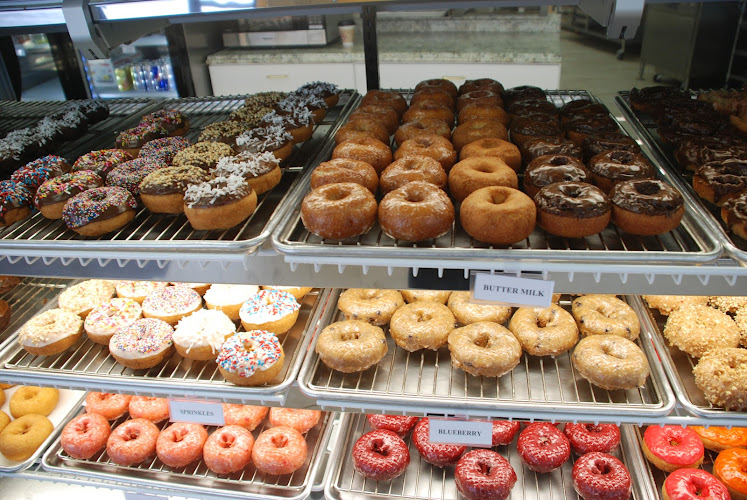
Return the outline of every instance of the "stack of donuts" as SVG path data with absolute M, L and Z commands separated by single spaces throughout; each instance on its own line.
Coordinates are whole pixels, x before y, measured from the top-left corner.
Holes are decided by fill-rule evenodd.
M 518 308 L 515 312 L 509 306 L 470 304 L 469 292 L 357 289 L 348 289 L 340 295 L 337 305 L 347 320 L 331 323 L 319 334 L 315 349 L 323 363 L 331 369 L 346 373 L 359 372 L 376 365 L 388 352 L 385 326 L 397 346 L 409 352 L 425 349 L 437 350 L 448 346 L 453 367 L 474 376 L 500 377 L 510 372 L 519 362 L 523 352 L 533 356 L 557 356 L 572 350 L 571 360 L 576 371 L 591 383 L 606 390 L 634 389 L 644 385 L 649 373 L 647 357 L 634 341 L 639 337 L 640 327 L 638 317 L 628 304 L 614 296 L 588 295 L 576 298 L 572 304 L 572 314 L 556 304 L 548 308 Z M 579 331 L 583 337 L 579 342 Z
M 4 411 L 0 411 L 0 454 L 12 461 L 21 461 L 29 459 L 39 447 L 54 430 L 54 426 L 48 417 L 57 407 L 59 400 L 59 391 L 54 388 L 45 388 L 34 386 L 21 386 L 15 388 L 7 406 L 10 416 Z M 0 406 L 5 406 L 6 396 L 4 391 L 15 387 L 7 384 L 0 384 Z
M 290 474 L 301 468 L 307 461 L 306 433 L 323 421 L 321 411 L 302 410 L 233 404 L 223 404 L 224 426 L 213 429 L 211 433 L 200 424 L 182 422 L 164 423 L 170 418 L 168 401 L 163 398 L 146 397 L 104 393 L 89 393 L 86 398 L 86 412 L 67 423 L 61 434 L 61 445 L 66 454 L 77 460 L 101 460 L 105 451 L 109 461 L 120 466 L 134 466 L 156 457 L 164 465 L 173 471 L 201 462 L 216 475 L 227 475 L 242 471 L 251 463 L 259 472 L 272 475 Z M 251 432 L 261 429 L 256 439 Z

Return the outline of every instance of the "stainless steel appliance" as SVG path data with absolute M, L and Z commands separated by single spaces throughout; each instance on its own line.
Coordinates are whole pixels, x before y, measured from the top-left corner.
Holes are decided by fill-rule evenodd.
M 338 16 L 312 15 L 304 16 L 289 16 L 261 19 L 241 19 L 236 22 L 235 30 L 223 32 L 224 47 L 276 47 L 299 46 L 323 46 L 336 40 L 339 36 L 337 26 Z

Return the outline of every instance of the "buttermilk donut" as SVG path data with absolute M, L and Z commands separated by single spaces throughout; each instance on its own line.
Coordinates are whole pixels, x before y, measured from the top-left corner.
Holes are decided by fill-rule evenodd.
M 447 185 L 448 177 L 438 161 L 432 158 L 425 156 L 406 156 L 398 159 L 392 163 L 381 173 L 380 182 L 381 190 L 384 195 L 401 187 L 408 182 L 417 181 L 424 181 L 435 185 L 444 191 Z
M 456 327 L 456 320 L 447 306 L 436 302 L 419 301 L 414 303 L 407 304 L 398 308 L 392 316 L 389 327 L 389 332 L 397 345 L 410 352 L 422 349 L 437 350 L 446 344 L 450 333 Z
M 127 298 L 114 298 L 94 308 L 86 317 L 84 324 L 84 328 L 89 339 L 96 343 L 101 344 L 108 345 L 110 338 L 119 328 L 128 326 L 142 317 L 142 310 L 140 304 L 134 300 Z
M 495 138 L 482 138 L 467 144 L 460 150 L 459 157 L 460 161 L 473 157 L 495 157 L 504 161 L 510 167 L 517 172 L 521 169 L 522 163 L 521 154 L 518 147 L 506 140 Z
M 354 141 L 368 137 L 371 137 L 387 144 L 390 137 L 389 132 L 385 126 L 377 121 L 367 120 L 360 116 L 358 118 L 348 121 L 346 124 L 339 128 L 334 137 L 336 145 L 346 141 Z
M 402 123 L 407 123 L 424 119 L 425 118 L 431 118 L 443 121 L 450 126 L 454 123 L 454 111 L 450 107 L 434 102 L 423 101 L 413 106 L 411 106 L 402 114 Z
M 662 333 L 670 345 L 674 346 L 692 356 L 698 358 L 704 355 L 710 350 L 716 348 L 735 348 L 739 346 L 740 340 L 740 331 L 733 319 L 725 313 L 711 307 L 700 305 L 692 305 L 675 310 L 669 316 Z
M 475 103 L 470 103 L 462 108 L 457 115 L 457 123 L 462 124 L 477 119 L 477 120 L 486 119 L 499 122 L 506 127 L 510 126 L 511 116 L 504 108 L 497 106 L 482 106 Z
M 312 173 L 311 178 L 311 188 L 315 189 L 327 184 L 352 182 L 363 186 L 375 195 L 379 185 L 379 177 L 376 170 L 369 164 L 364 161 L 342 158 L 337 158 L 319 164 Z
M 537 224 L 548 233 L 567 238 L 580 238 L 597 234 L 607 226 L 611 219 L 611 205 L 607 197 L 602 190 L 590 184 L 581 182 L 559 182 L 544 187 L 533 197 L 537 208 Z
M 110 353 L 120 364 L 133 369 L 142 369 L 151 368 L 159 364 L 171 353 L 173 345 L 172 337 L 173 329 L 167 322 L 154 318 L 144 318 L 136 321 L 127 327 L 119 329 L 111 338 L 109 344 Z
M 572 355 L 572 362 L 573 366 L 579 374 L 593 384 L 605 390 L 634 389 L 644 385 L 649 373 L 649 365 L 644 353 L 635 343 L 620 336 L 609 334 L 587 336 L 582 339 L 575 348 Z
M 653 465 L 665 472 L 672 472 L 680 468 L 697 468 L 702 464 L 704 457 L 704 446 L 697 433 L 689 428 L 676 425 L 650 425 L 644 432 L 641 446 L 645 456 Z
M 398 435 L 403 438 L 412 430 L 420 419 L 415 416 L 383 415 L 385 414 L 367 414 L 366 417 L 370 426 L 375 430 L 380 429 L 388 430 L 394 432 Z
M 70 198 L 87 190 L 103 186 L 104 180 L 93 172 L 88 170 L 71 172 L 48 180 L 41 185 L 34 196 L 34 203 L 44 217 L 50 219 L 56 220 L 62 218 L 62 212 L 65 205 Z
M 9 409 L 10 413 L 13 418 L 18 418 L 24 415 L 31 414 L 39 414 L 47 417 L 55 408 L 59 400 L 59 391 L 55 388 L 31 386 L 22 386 L 17 389 L 10 399 L 9 404 Z
M 589 182 L 591 174 L 580 159 L 567 155 L 544 155 L 536 158 L 529 163 L 524 173 L 523 180 L 524 191 L 531 197 L 534 197 L 541 188 L 557 182 Z
M 170 417 L 169 401 L 165 398 L 140 396 L 132 396 L 128 405 L 128 410 L 131 418 L 143 418 L 157 424 L 166 420 Z
M 457 154 L 451 142 L 440 136 L 431 134 L 429 135 L 421 135 L 403 142 L 394 153 L 394 160 L 413 155 L 430 157 L 438 161 L 447 174 L 457 160 Z
M 411 121 L 400 126 L 395 133 L 394 137 L 396 146 L 399 147 L 404 141 L 424 135 L 437 135 L 443 137 L 448 140 L 452 139 L 451 127 L 445 122 L 436 118 L 422 118 L 422 119 Z
M 177 324 L 182 318 L 198 310 L 202 307 L 202 300 L 199 294 L 190 288 L 182 286 L 168 286 L 161 288 L 157 288 L 149 293 L 142 302 L 142 313 L 145 318 L 155 318 L 163 321 L 173 326 Z
M 452 227 L 455 216 L 454 207 L 448 195 L 436 186 L 425 181 L 412 181 L 385 195 L 378 207 L 378 221 L 383 231 L 393 239 L 412 241 L 421 241 L 436 238 L 448 232 Z
M 371 191 L 358 184 L 349 182 L 344 182 L 324 185 L 313 190 L 304 197 L 301 208 L 301 220 L 308 231 L 322 238 L 329 239 L 345 239 L 364 234 L 370 230 L 376 219 L 378 205 Z
M 34 414 L 28 414 L 14 420 L 7 424 L 0 434 L 0 452 L 6 459 L 17 461 L 22 461 L 31 457 L 34 453 L 44 442 L 54 429 L 53 425 L 48 418 L 42 415 Z
M 239 314 L 242 325 L 246 331 L 263 330 L 279 335 L 287 333 L 295 323 L 299 315 L 300 305 L 293 295 L 283 290 L 271 289 L 263 289 L 245 301 L 241 307 Z
M 69 310 L 84 318 L 90 313 L 92 309 L 100 304 L 109 300 L 115 295 L 115 283 L 105 280 L 87 280 L 66 288 L 58 297 L 58 304 L 60 308 Z
M 363 97 L 361 100 L 361 105 L 365 105 L 372 104 L 380 106 L 388 107 L 394 110 L 400 117 L 408 107 L 407 102 L 403 96 L 400 93 L 392 91 L 374 90 L 369 90 Z
M 578 341 L 578 330 L 572 315 L 556 304 L 552 304 L 549 308 L 520 308 L 514 313 L 508 326 L 509 330 L 514 334 L 521 344 L 524 351 L 535 356 L 556 356 L 573 348 Z
M 459 154 L 463 147 L 477 140 L 488 138 L 495 138 L 504 140 L 508 140 L 508 133 L 506 127 L 499 121 L 488 119 L 473 119 L 457 126 L 452 133 L 452 141 L 455 148 Z
M 254 438 L 250 431 L 237 425 L 226 425 L 212 433 L 207 439 L 203 448 L 203 458 L 206 468 L 217 474 L 228 474 L 243 470 L 251 460 Z
M 446 304 L 452 292 L 443 290 L 399 290 L 406 303 L 411 303 L 419 301 L 432 301 L 443 304 Z
M 645 179 L 653 179 L 655 176 L 655 169 L 647 159 L 641 155 L 629 151 L 619 150 L 614 150 L 601 153 L 595 156 L 589 160 L 588 166 L 592 174 L 592 179 L 593 183 L 606 193 L 610 193 L 615 185 L 620 182 L 628 180 Z
M 156 453 L 158 457 L 166 466 L 176 468 L 183 467 L 201 458 L 203 453 L 203 447 L 208 437 L 208 433 L 202 425 L 194 423 L 184 422 L 176 422 L 166 428 L 159 433 L 156 442 Z
M 306 440 L 300 432 L 290 427 L 273 427 L 262 432 L 255 441 L 252 451 L 252 462 L 259 472 L 274 475 L 280 475 L 291 474 L 303 466 L 307 457 L 307 447 Z
M 456 466 L 454 474 L 457 490 L 468 500 L 506 500 L 510 495 L 511 491 L 517 480 L 516 474 L 510 463 L 498 453 L 493 450 L 472 450 L 461 457 Z
M 521 241 L 528 237 L 534 230 L 537 219 L 537 214 L 535 205 L 529 197 L 516 189 L 504 186 L 489 186 L 478 189 L 465 198 L 461 205 L 460 212 L 460 221 L 464 229 L 469 235 L 477 240 L 494 245 L 507 245 Z
M 470 292 L 462 291 L 453 291 L 449 297 L 447 305 L 454 315 L 457 321 L 463 325 L 467 325 L 472 323 L 486 321 L 502 324 L 511 317 L 512 308 L 508 306 L 470 303 Z
M 342 292 L 338 300 L 338 307 L 343 313 L 348 320 L 360 320 L 365 321 L 373 325 L 383 325 L 389 322 L 396 309 L 404 305 L 404 301 L 402 295 L 397 290 L 369 289 L 349 289 Z
M 383 429 L 376 429 L 363 435 L 355 442 L 352 452 L 353 465 L 356 471 L 365 478 L 377 481 L 389 481 L 401 475 L 407 467 L 410 461 L 410 456 L 408 446 L 399 435 L 389 430 Z
M 585 295 L 574 300 L 572 304 L 572 312 L 582 335 L 615 334 L 630 340 L 636 340 L 640 333 L 640 324 L 636 313 L 627 303 L 616 297 L 600 295 Z
M 592 452 L 580 457 L 574 464 L 571 472 L 574 489 L 583 500 L 629 500 L 631 492 L 631 479 L 630 474 L 622 461 L 615 457 L 606 453 Z
M 252 431 L 259 426 L 268 414 L 270 408 L 263 406 L 246 405 L 236 404 L 230 404 L 224 403 L 222 406 L 223 410 L 225 425 L 237 425 L 246 429 Z
M 112 186 L 94 188 L 80 193 L 69 199 L 62 210 L 62 218 L 68 228 L 84 236 L 99 236 L 119 229 L 134 219 L 137 203 L 131 193 L 122 187 Z
M 364 371 L 379 362 L 386 354 L 388 350 L 386 338 L 382 329 L 362 321 L 354 320 L 333 323 L 324 328 L 318 337 L 315 349 L 323 363 L 330 368 L 345 373 L 350 373 Z
M 514 170 L 501 159 L 493 157 L 471 157 L 455 164 L 449 173 L 448 180 L 450 193 L 457 201 L 461 201 L 478 189 L 490 186 L 506 186 L 518 190 L 518 178 Z
M 73 346 L 80 339 L 83 329 L 83 320 L 74 312 L 64 309 L 50 309 L 32 318 L 24 324 L 18 335 L 18 342 L 23 349 L 34 355 L 48 356 L 61 353 Z
M 650 308 L 657 309 L 661 315 L 668 316 L 674 311 L 685 306 L 694 305 L 708 305 L 708 296 L 680 296 L 658 295 L 643 295 L 643 297 Z
M 511 332 L 504 327 L 496 323 L 486 322 L 478 322 L 452 330 L 448 337 L 448 344 L 453 366 L 475 376 L 499 377 L 509 372 L 519 363 L 522 352 L 521 345 Z
M 126 466 L 138 464 L 155 455 L 159 428 L 147 419 L 130 419 L 116 427 L 111 433 L 107 441 L 106 450 L 111 461 L 119 465 Z
M 90 414 L 99 414 L 107 420 L 115 420 L 121 417 L 128 412 L 129 404 L 132 398 L 131 395 L 107 393 L 95 392 L 89 392 L 86 396 L 86 412 Z
M 236 326 L 229 316 L 220 310 L 208 309 L 201 309 L 181 319 L 176 326 L 172 339 L 176 350 L 183 358 L 197 360 L 214 360 L 224 342 L 230 337 L 236 333 Z
M 60 443 L 64 451 L 70 456 L 75 459 L 86 460 L 92 457 L 103 449 L 106 445 L 111 429 L 108 420 L 101 415 L 89 413 L 77 416 L 66 424 L 61 434 Z
M 215 177 L 208 181 L 197 184 L 190 184 L 184 194 L 184 212 L 194 230 L 212 230 L 229 229 L 241 223 L 253 213 L 257 205 L 257 194 L 242 176 L 233 174 L 226 177 Z
M 614 186 L 609 198 L 613 206 L 612 221 L 620 229 L 631 234 L 642 235 L 657 235 L 671 231 L 678 226 L 684 213 L 684 201 L 682 195 L 674 188 L 668 184 L 653 178 L 643 180 L 632 180 L 620 182 Z
M 280 373 L 285 359 L 283 347 L 276 336 L 270 332 L 259 330 L 248 332 L 240 332 L 226 340 L 221 347 L 216 360 L 219 370 L 226 380 L 237 385 L 248 386 L 257 386 L 270 382 Z
M 273 407 L 269 413 L 269 422 L 274 427 L 289 427 L 294 429 L 303 434 L 304 434 L 317 425 L 321 417 L 321 411 L 317 410 L 298 409 L 288 408 L 281 408 Z

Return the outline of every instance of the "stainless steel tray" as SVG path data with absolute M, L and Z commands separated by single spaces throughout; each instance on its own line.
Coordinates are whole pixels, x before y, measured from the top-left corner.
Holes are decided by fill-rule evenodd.
M 53 356 L 34 356 L 25 351 L 15 342 L 10 342 L 0 354 L 0 380 L 18 381 L 48 386 L 131 393 L 164 397 L 169 396 L 194 397 L 212 400 L 241 403 L 272 402 L 282 404 L 295 380 L 329 294 L 328 290 L 312 291 L 303 299 L 298 319 L 293 327 L 281 340 L 285 353 L 285 362 L 280 374 L 268 385 L 256 387 L 236 386 L 225 381 L 214 361 L 198 361 L 188 360 L 176 354 L 155 367 L 147 370 L 133 370 L 118 364 L 110 354 L 107 346 L 94 343 L 85 336 L 66 352 Z
M 703 218 L 703 223 L 707 224 L 712 230 L 719 242 L 729 255 L 743 263 L 747 263 L 747 241 L 743 240 L 737 236 L 729 234 L 720 216 L 720 209 L 700 198 L 692 186 L 692 173 L 687 178 L 683 176 L 682 171 L 672 153 L 672 147 L 663 143 L 658 133 L 656 124 L 649 115 L 634 110 L 630 104 L 628 91 L 619 91 L 614 100 L 629 122 L 652 151 L 658 163 L 664 166 L 670 173 L 670 177 L 675 179 L 677 187 L 692 198 Z
M 457 218 L 452 230 L 437 239 L 416 243 L 394 240 L 383 233 L 378 223 L 365 235 L 341 241 L 324 240 L 306 230 L 300 218 L 300 206 L 303 198 L 310 188 L 310 176 L 300 180 L 297 198 L 288 201 L 294 209 L 287 211 L 272 238 L 273 245 L 289 262 L 311 263 L 379 265 L 410 268 L 416 258 L 420 267 L 479 268 L 480 262 L 493 264 L 497 261 L 511 261 L 516 265 L 538 270 L 548 267 L 549 263 L 561 262 L 566 264 L 585 263 L 660 265 L 679 263 L 700 263 L 712 261 L 720 255 L 722 248 L 700 221 L 699 211 L 690 199 L 686 198 L 686 210 L 682 223 L 674 231 L 654 237 L 640 237 L 620 232 L 611 224 L 600 234 L 581 239 L 569 239 L 553 236 L 538 228 L 525 240 L 505 248 L 496 248 L 472 239 L 463 229 Z M 587 91 L 548 91 L 550 99 L 559 106 L 572 100 L 583 98 L 596 99 Z M 320 163 L 328 158 L 335 145 L 330 142 L 318 157 Z M 669 181 L 670 175 L 665 169 L 657 168 L 660 177 Z
M 120 466 L 110 461 L 105 450 L 88 460 L 74 459 L 65 453 L 58 439 L 52 444 L 42 458 L 42 465 L 46 471 L 88 479 L 88 485 L 91 480 L 113 481 L 140 490 L 156 489 L 163 493 L 164 488 L 183 495 L 196 495 L 202 497 L 217 497 L 259 499 L 284 499 L 293 500 L 306 498 L 310 493 L 320 462 L 320 457 L 327 444 L 335 415 L 326 413 L 317 425 L 306 434 L 308 448 L 307 461 L 300 469 L 292 474 L 280 476 L 265 475 L 259 472 L 250 464 L 243 471 L 227 475 L 218 475 L 209 470 L 201 460 L 182 468 L 170 468 L 155 458 L 135 466 Z M 256 437 L 264 428 L 263 424 L 252 433 Z M 129 418 L 124 417 L 112 423 L 113 427 Z M 206 428 L 211 434 L 217 427 L 211 426 Z M 82 408 L 75 414 L 84 412 Z M 160 428 L 168 426 L 165 422 Z
M 355 471 L 350 457 L 354 443 L 362 434 L 370 430 L 364 415 L 344 414 L 340 439 L 331 460 L 333 470 L 325 491 L 326 497 L 331 500 L 367 500 L 400 498 L 424 500 L 452 500 L 463 499 L 456 489 L 453 467 L 437 468 L 421 459 L 414 445 L 407 439 L 410 450 L 410 463 L 402 476 L 390 481 L 374 481 L 366 479 Z M 514 442 L 508 446 L 495 448 L 499 453 L 509 460 L 518 478 L 509 498 L 513 500 L 578 499 L 573 487 L 571 473 L 574 456 L 559 469 L 547 474 L 538 474 L 523 466 Z M 633 500 L 648 500 L 655 498 L 642 453 L 637 443 L 633 426 L 626 425 L 621 427 L 621 445 L 616 454 L 626 465 L 631 475 Z
M 363 372 L 347 374 L 332 370 L 323 364 L 312 345 L 299 374 L 299 388 L 306 395 L 317 400 L 319 406 L 332 409 L 352 409 L 372 412 L 406 413 L 415 415 L 442 414 L 552 420 L 587 420 L 640 423 L 666 416 L 674 408 L 675 398 L 659 363 L 647 327 L 643 325 L 638 343 L 650 362 L 651 373 L 645 385 L 637 390 L 606 391 L 592 385 L 574 371 L 569 352 L 554 358 L 541 358 L 524 354 L 519 364 L 511 373 L 499 378 L 475 377 L 452 367 L 448 347 L 436 351 L 422 350 L 410 353 L 398 347 L 387 334 L 388 353 L 377 365 Z M 336 308 L 340 291 L 336 290 L 331 296 L 317 331 L 335 321 L 344 320 L 343 316 Z

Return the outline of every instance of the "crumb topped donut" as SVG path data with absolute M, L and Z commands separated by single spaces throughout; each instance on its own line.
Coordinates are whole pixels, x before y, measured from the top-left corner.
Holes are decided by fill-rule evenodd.
M 378 205 L 372 193 L 366 188 L 358 184 L 350 182 L 343 182 L 324 185 L 314 189 L 304 197 L 301 207 L 301 220 L 307 230 L 322 238 L 329 239 L 344 239 L 364 234 L 375 224 Z
M 394 290 L 372 289 L 349 289 L 342 292 L 338 300 L 338 307 L 343 313 L 348 320 L 362 320 L 374 325 L 384 325 L 388 323 L 396 310 L 400 307 L 404 305 L 404 301 L 399 291 Z
M 284 362 L 284 351 L 277 337 L 270 332 L 259 330 L 248 332 L 240 332 L 232 336 L 222 344 L 216 361 L 219 369 L 227 381 L 239 385 L 255 386 L 265 384 L 271 381 L 279 374 Z
M 114 283 L 107 280 L 87 280 L 68 287 L 58 296 L 58 303 L 61 308 L 70 310 L 85 318 L 91 310 L 100 304 L 114 297 L 116 292 Z
M 83 329 L 83 321 L 78 315 L 71 311 L 63 309 L 51 309 L 27 321 L 18 333 L 18 342 L 23 349 L 35 355 L 51 355 L 63 352 L 72 346 L 81 336 Z
M 672 312 L 669 317 L 662 333 L 669 343 L 690 355 L 694 357 L 703 357 L 710 349 L 727 347 L 732 348 L 739 347 L 740 335 L 739 329 L 733 319 L 723 312 L 703 305 L 692 305 L 680 308 Z
M 345 373 L 350 373 L 364 371 L 379 362 L 386 354 L 388 350 L 386 338 L 382 329 L 365 321 L 352 320 L 333 323 L 324 328 L 318 337 L 315 349 L 323 363 L 330 368 Z
M 172 166 L 194 166 L 206 170 L 210 170 L 214 168 L 219 160 L 226 156 L 231 156 L 235 154 L 234 150 L 227 144 L 211 141 L 203 141 L 195 144 L 177 153 L 172 160 Z
M 741 348 L 727 347 L 715 347 L 704 354 L 699 360 L 693 371 L 696 386 L 703 391 L 705 398 L 712 404 L 730 410 L 744 410 L 747 406 L 747 350 Z
M 644 295 L 643 297 L 648 305 L 650 307 L 658 310 L 660 314 L 667 316 L 679 308 L 690 305 L 699 305 L 708 306 L 708 296 L 680 296 L 658 295 Z
M 410 241 L 421 241 L 436 238 L 448 232 L 452 227 L 455 215 L 454 207 L 446 193 L 433 184 L 422 181 L 412 181 L 385 195 L 378 207 L 378 221 L 383 231 L 389 236 L 395 239 Z

